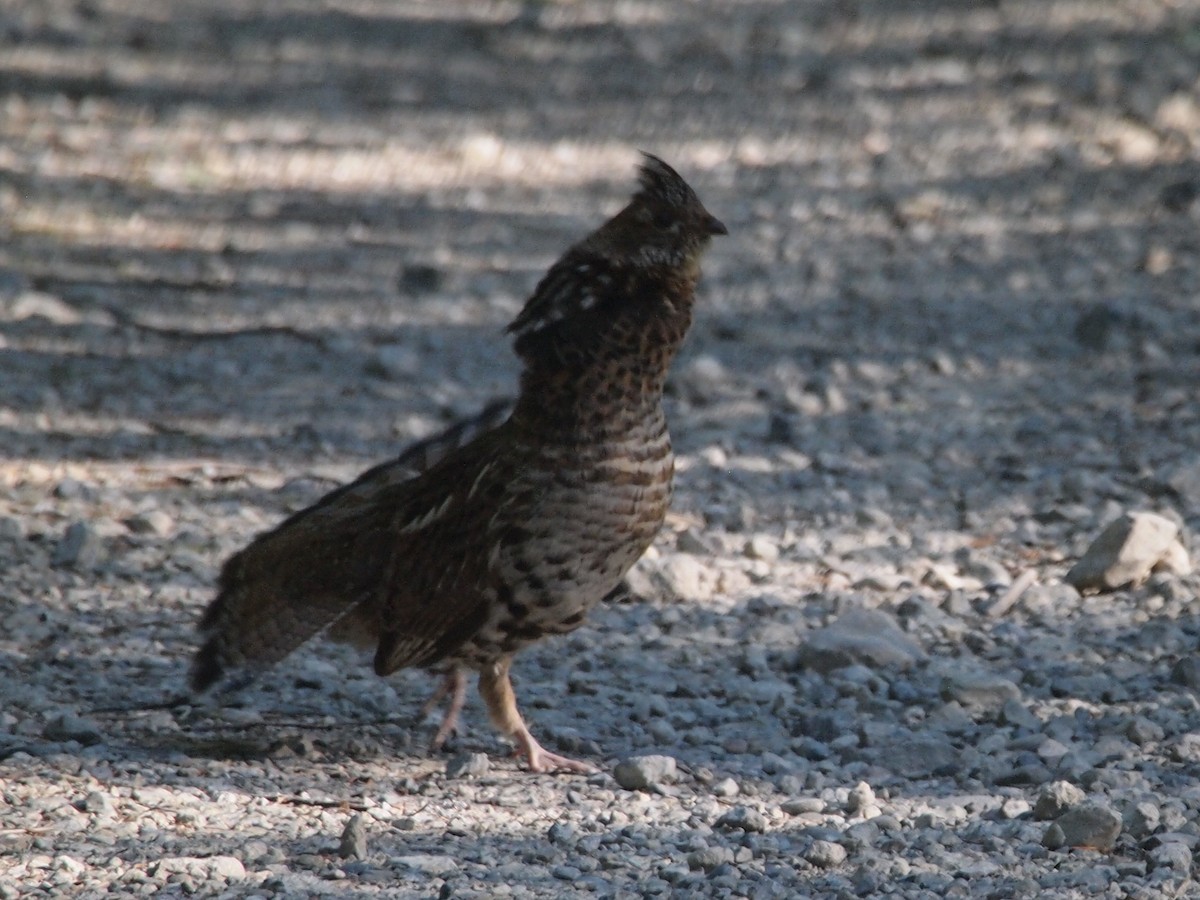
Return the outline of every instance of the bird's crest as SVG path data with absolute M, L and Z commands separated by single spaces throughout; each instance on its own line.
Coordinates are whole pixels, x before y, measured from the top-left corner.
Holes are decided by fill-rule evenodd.
M 641 189 L 634 199 L 652 199 L 672 206 L 683 207 L 700 204 L 699 199 L 693 190 L 675 170 L 661 159 L 642 150 L 643 164 L 639 169 L 639 181 Z

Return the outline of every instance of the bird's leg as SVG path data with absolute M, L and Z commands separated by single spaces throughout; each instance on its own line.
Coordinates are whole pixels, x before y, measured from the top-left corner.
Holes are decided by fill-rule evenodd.
M 458 717 L 465 703 L 467 682 L 464 670 L 456 665 L 445 676 L 433 693 L 421 708 L 419 715 L 422 720 L 429 715 L 437 708 L 444 698 L 449 697 L 441 723 L 431 742 L 431 749 L 440 750 L 452 733 L 456 732 Z
M 543 772 L 558 770 L 587 774 L 597 773 L 599 769 L 588 763 L 557 755 L 545 750 L 532 736 L 519 713 L 509 675 L 511 657 L 506 657 L 485 667 L 480 671 L 479 686 L 493 724 L 517 743 L 516 755 L 525 757 L 531 772 Z

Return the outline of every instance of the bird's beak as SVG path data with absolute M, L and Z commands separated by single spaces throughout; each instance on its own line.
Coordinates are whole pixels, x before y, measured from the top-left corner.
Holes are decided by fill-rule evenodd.
M 706 231 L 709 235 L 728 235 L 728 228 L 719 220 L 713 216 L 709 215 L 705 223 Z

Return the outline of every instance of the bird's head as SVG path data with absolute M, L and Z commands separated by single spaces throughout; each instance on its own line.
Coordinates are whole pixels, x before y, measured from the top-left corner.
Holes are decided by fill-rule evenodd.
M 640 189 L 622 211 L 571 248 L 549 271 L 508 330 L 516 336 L 518 353 L 525 357 L 524 349 L 564 329 L 573 333 L 611 321 L 619 304 L 650 306 L 659 297 L 690 302 L 692 289 L 699 274 L 699 262 L 712 237 L 729 233 L 723 223 L 707 211 L 693 190 L 673 168 L 654 155 L 646 154 L 639 172 Z
M 714 235 L 727 235 L 726 226 L 707 211 L 693 190 L 674 169 L 658 157 L 644 153 L 644 161 L 639 170 L 640 189 L 625 208 L 584 242 L 602 253 L 648 268 L 693 269 Z

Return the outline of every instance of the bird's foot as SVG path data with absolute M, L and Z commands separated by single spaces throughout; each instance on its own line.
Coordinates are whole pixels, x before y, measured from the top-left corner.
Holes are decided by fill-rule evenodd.
M 466 695 L 466 677 L 460 668 L 454 668 L 446 675 L 430 697 L 421 708 L 419 715 L 422 720 L 430 715 L 442 702 L 445 698 L 449 697 L 440 725 L 431 742 L 431 750 L 440 750 L 451 736 L 457 731 L 459 715 L 465 703 Z
M 523 735 L 517 735 L 518 745 L 512 755 L 526 758 L 529 771 L 534 773 L 557 772 L 568 772 L 589 775 L 601 772 L 599 768 L 587 762 L 552 753 L 544 749 L 532 736 L 527 733 Z

